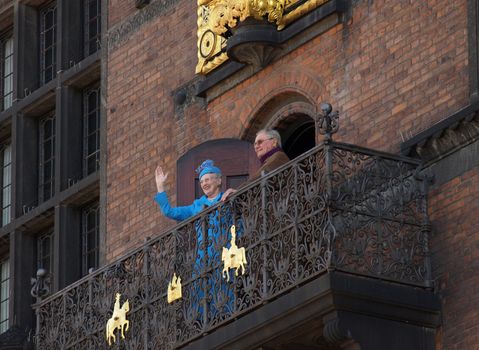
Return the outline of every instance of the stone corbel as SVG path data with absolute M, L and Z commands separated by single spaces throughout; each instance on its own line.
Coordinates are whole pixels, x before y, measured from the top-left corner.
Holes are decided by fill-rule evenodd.
M 345 350 L 361 350 L 361 346 L 353 337 L 349 329 L 343 325 L 337 313 L 332 315 L 328 315 L 323 318 L 324 322 L 323 332 L 323 336 L 326 341 L 332 345 Z

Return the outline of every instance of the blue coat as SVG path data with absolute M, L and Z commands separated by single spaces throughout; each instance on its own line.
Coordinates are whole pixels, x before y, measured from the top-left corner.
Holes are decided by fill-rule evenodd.
M 159 205 L 162 212 L 166 217 L 173 219 L 177 221 L 182 221 L 187 219 L 197 214 L 202 211 L 205 207 L 209 207 L 219 202 L 223 193 L 221 193 L 216 197 L 212 200 L 210 200 L 204 195 L 198 199 L 194 200 L 192 204 L 187 206 L 171 207 L 165 191 L 156 194 L 154 198 L 158 205 Z
M 165 191 L 157 194 L 154 198 L 160 207 L 161 211 L 167 217 L 179 221 L 185 220 L 197 214 L 207 207 L 214 205 L 220 201 L 222 194 L 221 193 L 211 201 L 204 195 L 198 199 L 194 200 L 193 204 L 186 206 L 172 207 L 169 202 Z M 208 229 L 207 234 L 209 237 L 209 243 L 207 248 L 209 257 L 208 259 L 210 264 L 219 261 L 221 252 L 217 242 L 221 235 L 221 226 L 218 219 L 218 212 L 214 212 L 208 215 L 207 220 Z M 197 256 L 194 271 L 198 273 L 201 269 L 205 267 L 202 263 L 204 252 L 202 248 L 203 244 L 203 235 L 201 227 L 201 221 L 194 222 L 197 236 Z

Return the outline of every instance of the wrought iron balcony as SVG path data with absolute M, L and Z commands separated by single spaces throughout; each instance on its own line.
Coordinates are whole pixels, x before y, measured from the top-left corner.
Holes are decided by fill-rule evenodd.
M 105 333 L 107 321 L 111 316 L 116 293 L 120 293 L 122 303 L 128 298 L 130 308 L 126 318 L 130 321 L 125 340 L 115 339 L 129 349 L 176 349 L 211 333 L 234 320 L 261 309 L 267 303 L 333 270 L 419 287 L 429 287 L 431 282 L 428 253 L 427 183 L 421 176 L 418 162 L 411 159 L 335 142 L 327 138 L 325 142 L 282 167 L 242 189 L 230 201 L 214 206 L 148 242 L 143 246 L 80 280 L 67 288 L 38 302 L 35 306 L 37 316 L 36 349 L 108 349 Z M 229 273 L 229 282 L 224 276 L 221 255 L 223 247 L 229 247 L 231 224 L 236 226 L 236 244 L 246 249 L 245 275 Z M 168 304 L 167 290 L 174 273 L 181 278 L 182 298 Z

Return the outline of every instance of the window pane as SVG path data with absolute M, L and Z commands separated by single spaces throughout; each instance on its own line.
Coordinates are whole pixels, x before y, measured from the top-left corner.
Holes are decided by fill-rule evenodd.
M 99 145 L 100 133 L 99 125 L 100 121 L 100 110 L 99 101 L 100 91 L 98 87 L 94 89 L 89 89 L 84 92 L 84 112 L 85 110 L 84 119 L 84 136 L 83 134 L 84 142 L 83 148 L 84 158 L 84 175 L 87 175 L 99 169 L 99 157 L 100 143 Z
M 89 136 L 88 137 L 88 152 L 89 154 L 93 154 L 97 149 L 96 140 L 96 136 L 97 135 L 93 134 Z
M 88 112 L 89 114 L 94 113 L 98 106 L 97 105 L 97 95 L 95 90 L 94 90 L 88 93 L 88 102 L 87 100 L 88 108 Z
M 1 279 L 0 281 L 2 282 L 9 279 L 9 271 L 10 273 L 9 264 L 9 260 L 4 260 L 1 264 Z
M 96 21 L 93 21 L 89 23 L 89 29 L 90 33 L 97 33 L 97 29 L 98 30 Z M 92 39 L 94 38 L 93 36 Z
M 40 136 L 39 140 L 40 158 L 39 162 L 40 166 L 39 190 L 40 196 L 40 201 L 46 201 L 54 195 L 55 159 L 55 116 L 51 116 L 43 119 L 40 123 Z
M 1 51 L 0 62 L 1 82 L 0 89 L 2 92 L 0 97 L 2 98 L 1 103 L 3 111 L 4 110 L 11 107 L 13 98 L 13 39 L 14 38 L 10 37 L 0 41 L 0 45 Z
M 11 166 L 9 163 L 8 165 L 4 166 L 3 177 L 3 185 L 5 186 L 11 184 Z
M 10 218 L 11 212 L 10 206 L 5 208 L 2 211 L 2 222 L 4 226 L 10 222 Z
M 3 209 L 5 206 L 5 204 L 10 204 L 11 190 L 11 186 L 7 187 L 2 190 L 3 202 Z
M 2 301 L 8 299 L 8 288 L 6 288 L 6 287 L 2 285 L 2 287 L 0 293 L 0 298 Z
M 53 238 L 53 234 L 54 233 L 50 232 L 42 235 L 38 238 L 37 245 L 37 269 L 43 268 L 52 274 L 52 268 Z
M 0 308 L 0 320 L 4 321 L 8 319 L 8 303 L 6 302 L 2 302 Z M 3 295 L 3 291 L 2 289 L 2 293 Z
M 9 311 L 9 281 L 10 277 L 9 266 L 9 259 L 0 261 L 0 317 L 0 334 L 8 329 Z
M 94 172 L 98 169 L 97 161 L 95 157 L 94 156 L 87 158 L 87 173 L 90 174 Z
M 93 205 L 82 209 L 82 271 L 83 275 L 87 275 L 89 268 L 98 268 L 99 250 L 99 211 L 98 202 Z
M 2 182 L 2 227 L 10 222 L 11 192 L 11 145 L 7 144 L 2 150 L 3 154 L 1 159 L 3 160 L 3 168 L 2 173 L 3 171 Z
M 85 38 L 85 49 L 86 55 L 90 55 L 98 50 L 100 46 L 99 44 L 101 33 L 101 13 L 100 0 L 87 0 L 85 7 Z
M 41 82 L 44 84 L 53 79 L 56 74 L 56 4 L 54 3 L 48 7 L 40 10 L 40 50 Z
M 97 121 L 97 114 L 96 113 L 88 115 L 88 131 L 87 129 L 88 134 L 91 134 L 97 132 L 98 128 Z

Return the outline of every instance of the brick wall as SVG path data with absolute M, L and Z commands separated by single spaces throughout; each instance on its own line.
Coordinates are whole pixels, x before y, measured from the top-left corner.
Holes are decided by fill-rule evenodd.
M 135 4 L 135 0 L 109 0 L 108 7 L 108 23 L 109 27 L 113 27 L 119 23 L 127 17 L 132 14 L 136 11 Z
M 432 254 L 433 275 L 436 279 L 438 292 L 441 298 L 443 311 L 443 326 L 438 338 L 438 349 L 452 350 L 473 349 L 479 349 L 479 325 L 477 321 L 479 317 L 479 274 L 479 221 L 477 213 L 479 212 L 479 166 L 475 168 L 433 190 L 430 194 L 430 218 L 433 225 L 433 234 L 430 242 Z
M 402 133 L 406 138 L 430 126 L 465 105 L 468 101 L 466 13 L 466 1 L 434 0 L 419 2 L 385 0 L 381 1 L 354 1 L 351 19 L 346 24 L 336 26 L 212 101 L 205 108 L 203 103 L 192 103 L 180 114 L 175 112 L 171 92 L 192 80 L 196 63 L 196 2 L 182 0 L 173 9 L 145 22 L 142 26 L 125 34 L 121 44 L 109 50 L 107 118 L 108 122 L 107 255 L 110 259 L 142 241 L 145 236 L 158 233 L 172 223 L 161 218 L 151 198 L 155 191 L 153 172 L 156 164 L 162 163 L 170 174 L 170 192 L 174 203 L 175 161 L 189 149 L 206 140 L 223 137 L 241 137 L 263 105 L 275 95 L 288 91 L 299 92 L 314 104 L 329 100 L 341 113 L 340 140 L 398 153 Z M 110 5 L 110 24 L 120 23 L 140 13 L 134 7 L 134 1 L 111 0 Z

